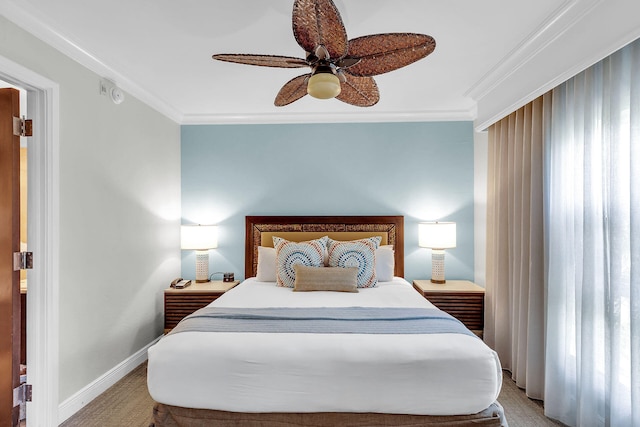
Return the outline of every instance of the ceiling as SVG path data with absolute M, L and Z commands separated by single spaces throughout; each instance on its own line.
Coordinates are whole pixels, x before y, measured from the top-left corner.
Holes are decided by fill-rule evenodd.
M 308 70 L 259 67 L 213 61 L 210 56 L 215 53 L 251 53 L 305 57 L 293 36 L 291 25 L 292 0 L 170 0 L 56 0 L 3 0 L 0 13 L 104 77 L 112 80 L 129 94 L 138 98 L 180 123 L 324 122 L 343 121 L 481 120 L 481 126 L 525 102 L 612 52 L 640 35 L 640 3 L 636 0 L 412 0 L 334 0 L 342 16 L 349 38 L 384 32 L 412 32 L 428 34 L 436 39 L 437 47 L 431 55 L 409 66 L 375 78 L 380 90 L 380 102 L 371 108 L 355 107 L 336 100 L 318 100 L 307 96 L 285 107 L 274 107 L 274 98 L 284 83 Z M 613 14 L 613 21 L 603 20 Z

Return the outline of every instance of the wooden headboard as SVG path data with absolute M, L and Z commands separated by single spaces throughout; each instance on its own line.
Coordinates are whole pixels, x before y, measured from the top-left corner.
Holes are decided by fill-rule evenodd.
M 265 246 L 274 234 L 289 240 L 307 240 L 327 235 L 337 240 L 348 240 L 372 236 L 382 236 L 382 244 L 394 245 L 395 258 L 395 276 L 404 277 L 404 216 L 246 216 L 245 245 L 245 278 L 256 276 L 258 259 L 258 246 Z M 309 238 L 300 238 L 305 235 Z

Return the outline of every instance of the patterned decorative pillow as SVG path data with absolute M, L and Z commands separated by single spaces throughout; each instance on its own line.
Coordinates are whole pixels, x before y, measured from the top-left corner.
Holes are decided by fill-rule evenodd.
M 273 240 L 276 253 L 276 276 L 277 286 L 294 288 L 295 278 L 295 272 L 294 265 L 299 264 L 311 267 L 320 267 L 324 265 L 324 256 L 326 249 L 327 236 L 315 240 L 296 243 L 274 236 Z
M 328 239 L 327 247 L 330 267 L 358 267 L 357 287 L 362 288 L 376 287 L 377 282 L 375 263 L 375 252 L 379 245 L 381 240 L 380 236 L 345 242 Z

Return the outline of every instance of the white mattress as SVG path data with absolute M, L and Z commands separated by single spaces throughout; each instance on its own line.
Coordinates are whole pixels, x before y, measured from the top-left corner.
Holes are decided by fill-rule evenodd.
M 151 395 L 156 402 L 177 406 L 241 412 L 370 412 L 427 415 L 473 414 L 483 410 L 496 400 L 501 386 L 501 367 L 497 355 L 478 338 L 459 334 L 383 334 L 326 334 L 183 332 L 166 336 L 149 349 L 148 386 Z M 297 292 L 250 278 L 212 303 L 221 307 L 272 307 L 353 306 L 434 307 L 402 279 L 380 283 L 377 288 L 359 289 L 360 293 L 316 292 Z

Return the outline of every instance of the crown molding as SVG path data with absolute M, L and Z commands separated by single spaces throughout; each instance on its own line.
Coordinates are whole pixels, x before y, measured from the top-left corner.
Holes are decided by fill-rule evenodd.
M 473 85 L 463 94 L 474 99 L 481 99 L 488 94 L 517 71 L 526 65 L 529 60 L 539 52 L 547 48 L 552 41 L 558 37 L 558 35 L 549 39 L 549 34 L 554 32 L 554 27 L 569 11 L 575 7 L 579 0 L 566 0 L 556 9 L 533 31 L 514 48 L 502 58 L 486 73 Z M 568 27 L 564 27 L 559 33 L 567 32 Z M 598 3 L 604 0 L 597 0 Z
M 164 100 L 148 91 L 124 75 L 106 64 L 89 52 L 82 48 L 72 40 L 61 34 L 46 24 L 36 16 L 36 12 L 32 10 L 26 11 L 10 2 L 0 2 L 0 14 L 34 36 L 100 76 L 111 80 L 128 93 L 175 122 L 180 123 L 182 119 L 182 113 L 177 110 Z
M 448 121 L 474 121 L 476 110 L 475 105 L 468 110 L 434 111 L 421 111 L 400 113 L 378 112 L 365 111 L 350 113 L 286 113 L 256 114 L 223 114 L 219 115 L 203 114 L 188 114 L 184 115 L 181 123 L 186 125 L 219 124 L 284 124 L 307 123 L 338 123 L 403 122 Z
M 0 14 L 36 37 L 100 76 L 111 80 L 128 93 L 170 119 L 181 124 L 311 123 L 434 121 L 476 120 L 476 129 L 483 130 L 491 124 L 605 57 L 640 36 L 640 29 L 633 20 L 640 8 L 636 3 L 625 0 L 564 0 L 543 22 L 463 94 L 473 100 L 475 105 L 467 110 L 419 111 L 404 113 L 372 112 L 340 113 L 196 114 L 184 113 L 105 63 L 68 37 L 61 34 L 46 24 L 38 16 L 36 11 L 27 12 L 12 2 L 0 2 Z M 616 20 L 602 18 L 614 15 Z M 584 46 L 588 46 L 589 50 L 585 52 Z
M 635 18 L 640 11 L 640 3 L 633 4 L 623 0 L 566 0 L 543 23 L 470 89 L 464 94 L 477 101 L 478 111 L 475 126 L 476 131 L 484 131 L 492 124 L 562 83 L 639 37 L 640 31 Z M 607 18 L 607 15 L 620 17 L 615 23 Z

